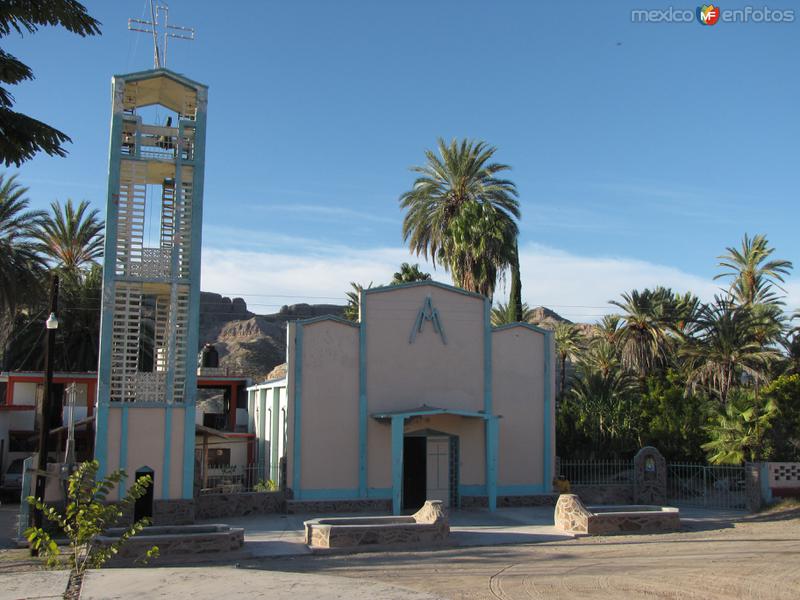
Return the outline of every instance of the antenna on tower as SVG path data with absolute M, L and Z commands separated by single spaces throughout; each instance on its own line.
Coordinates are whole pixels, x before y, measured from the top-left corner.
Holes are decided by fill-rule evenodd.
M 152 35 L 154 51 L 154 68 L 167 67 L 167 57 L 168 39 L 172 38 L 193 41 L 195 37 L 195 30 L 192 28 L 174 25 L 170 25 L 168 21 L 169 15 L 169 7 L 165 4 L 155 4 L 153 0 L 149 0 L 150 12 L 151 19 L 148 21 L 129 17 L 128 24 L 129 30 Z M 160 44 L 160 38 L 164 39 Z

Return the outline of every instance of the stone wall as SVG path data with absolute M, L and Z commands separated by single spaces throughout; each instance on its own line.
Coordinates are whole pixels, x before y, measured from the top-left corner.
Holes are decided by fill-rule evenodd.
M 194 523 L 195 517 L 195 502 L 192 498 L 187 500 L 181 499 L 176 500 L 155 500 L 153 506 L 153 517 L 152 521 L 153 525 L 184 525 Z
M 634 502 L 638 504 L 655 505 L 662 505 L 666 503 L 667 487 L 667 469 L 666 460 L 656 448 L 649 446 L 638 451 L 634 458 Z
M 593 512 L 592 507 L 586 507 L 577 495 L 571 494 L 564 494 L 559 497 L 556 507 L 554 519 L 556 528 L 567 532 L 586 535 L 604 535 L 661 532 L 680 530 L 680 518 L 678 509 L 654 507 L 651 511 L 635 510 L 631 506 L 627 512 L 623 509 L 617 512 Z
M 557 494 L 536 494 L 532 495 L 497 495 L 497 508 L 510 507 L 541 506 L 555 506 L 558 496 Z M 484 508 L 488 507 L 488 496 L 461 496 L 460 501 L 460 508 L 465 509 L 480 508 Z
M 339 513 L 362 512 L 389 513 L 392 511 L 392 501 L 389 499 L 358 499 L 354 500 L 331 500 L 319 501 L 291 500 L 286 502 L 287 512 L 290 514 L 334 514 Z
M 286 509 L 286 502 L 283 492 L 244 492 L 232 494 L 203 494 L 197 498 L 195 508 L 195 518 L 199 520 L 258 514 L 284 513 Z

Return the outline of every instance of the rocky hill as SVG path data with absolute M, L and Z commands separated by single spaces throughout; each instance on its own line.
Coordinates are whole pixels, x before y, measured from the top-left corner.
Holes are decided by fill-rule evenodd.
M 231 299 L 214 293 L 202 292 L 200 312 L 200 347 L 209 342 L 214 344 L 220 354 L 220 366 L 227 368 L 230 373 L 243 374 L 257 381 L 282 377 L 285 373 L 286 347 L 286 327 L 288 321 L 325 315 L 343 316 L 344 306 L 328 304 L 300 304 L 283 306 L 276 314 L 258 315 L 248 310 L 245 300 L 238 298 Z M 544 328 L 554 329 L 558 323 L 569 321 L 547 307 L 533 308 L 531 322 Z M 577 324 L 582 328 L 591 328 L 591 325 Z
M 220 355 L 220 365 L 233 373 L 246 375 L 256 381 L 262 381 L 276 366 L 285 362 L 286 344 L 286 323 L 292 320 L 329 314 L 339 316 L 343 313 L 344 306 L 323 304 L 319 305 L 299 304 L 283 307 L 276 314 L 258 315 L 249 311 L 244 300 L 240 298 L 231 299 L 214 293 L 201 292 L 199 347 L 209 342 L 214 344 Z

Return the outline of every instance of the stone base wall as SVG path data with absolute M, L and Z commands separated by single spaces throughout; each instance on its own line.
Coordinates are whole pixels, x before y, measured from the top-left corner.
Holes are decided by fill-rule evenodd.
M 630 504 L 634 503 L 634 490 L 632 484 L 609 484 L 605 485 L 571 485 L 571 493 L 578 495 L 585 504 Z
M 290 500 L 286 502 L 286 509 L 289 514 L 328 514 L 358 512 L 392 513 L 392 501 L 389 499 L 356 499 L 354 500 L 327 500 L 323 501 L 301 500 Z
M 198 496 L 195 503 L 195 519 L 211 519 L 254 514 L 270 514 L 286 512 L 286 501 L 283 492 L 246 492 L 231 494 L 206 494 Z
M 185 525 L 194 523 L 195 517 L 195 501 L 192 499 L 179 499 L 177 500 L 155 500 L 153 506 L 153 514 L 152 525 Z
M 505 495 L 497 496 L 496 502 L 498 508 L 517 507 L 544 506 L 555 506 L 558 496 L 557 494 L 536 494 L 532 495 Z M 484 496 L 461 496 L 460 501 L 460 508 L 464 509 L 479 508 L 484 508 L 488 507 L 488 497 Z
M 657 506 L 651 511 L 630 510 L 626 511 L 624 506 L 619 507 L 619 512 L 592 512 L 592 507 L 586 507 L 578 496 L 573 494 L 563 494 L 559 498 L 555 511 L 554 521 L 557 528 L 567 532 L 588 535 L 604 535 L 663 532 L 680 530 L 680 515 L 678 509 L 670 508 L 659 510 Z
M 172 556 L 227 552 L 239 550 L 244 545 L 244 530 L 240 528 L 229 528 L 225 526 L 216 526 L 214 530 L 207 530 L 200 526 L 176 527 L 174 531 L 162 531 L 167 528 L 154 526 L 127 540 L 120 548 L 118 553 L 110 563 L 112 565 L 125 565 L 142 559 L 147 551 L 154 546 L 158 547 L 160 556 L 167 557 Z M 97 538 L 99 547 L 107 546 L 118 540 L 118 536 L 122 533 L 122 529 L 112 529 L 105 535 Z
M 372 548 L 422 546 L 441 544 L 446 540 L 449 534 L 448 516 L 440 501 L 426 501 L 423 507 L 411 517 L 369 517 L 327 518 L 305 521 L 305 540 L 310 547 L 327 549 L 368 546 Z

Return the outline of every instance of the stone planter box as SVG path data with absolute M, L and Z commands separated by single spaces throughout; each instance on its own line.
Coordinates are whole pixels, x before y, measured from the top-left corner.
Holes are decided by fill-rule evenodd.
M 244 543 L 244 528 L 232 528 L 227 525 L 217 524 L 204 525 L 166 526 L 147 527 L 139 534 L 131 538 L 121 546 L 116 558 L 126 561 L 138 560 L 153 546 L 158 546 L 160 556 L 189 555 L 232 551 L 240 549 Z M 108 529 L 107 535 L 97 537 L 98 546 L 107 546 L 117 541 L 125 529 L 120 528 Z
M 576 494 L 563 494 L 559 498 L 555 511 L 555 526 L 565 532 L 587 535 L 604 535 L 663 532 L 680 530 L 680 516 L 679 509 L 671 507 L 641 505 L 585 506 Z
M 441 501 L 429 501 L 413 516 L 327 518 L 305 521 L 305 539 L 307 544 L 313 548 L 344 548 L 396 546 L 423 546 L 443 543 L 449 535 L 449 524 Z

